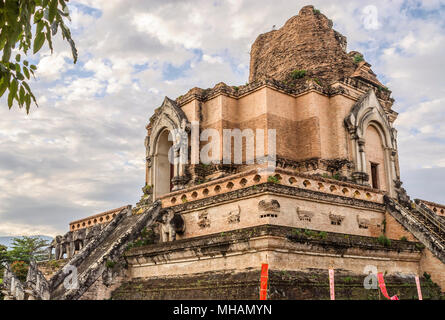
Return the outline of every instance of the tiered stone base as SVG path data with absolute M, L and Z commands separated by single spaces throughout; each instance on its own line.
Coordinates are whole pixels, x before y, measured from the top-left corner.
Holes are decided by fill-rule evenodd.
M 190 276 L 142 279 L 125 283 L 112 293 L 112 299 L 119 300 L 200 300 L 259 300 L 260 270 L 254 270 L 232 274 L 224 273 L 206 273 Z M 269 288 L 268 299 L 273 300 L 330 300 L 330 294 L 328 274 L 327 270 L 314 269 L 303 272 L 282 270 L 282 271 L 273 270 L 269 272 Z M 386 300 L 377 290 L 367 290 L 363 287 L 364 275 L 355 275 L 343 270 L 336 270 L 335 277 L 336 282 L 335 290 L 336 300 Z M 386 276 L 385 280 L 389 294 L 392 295 L 396 294 L 403 300 L 418 300 L 417 291 L 414 278 L 399 276 Z M 440 288 L 425 279 L 421 279 L 423 298 L 436 300 L 441 298 Z
M 398 294 L 401 299 L 418 299 L 414 276 L 419 273 L 419 265 L 423 248 L 419 243 L 406 241 L 393 241 L 385 246 L 378 242 L 377 238 L 305 230 L 279 226 L 266 225 L 256 227 L 132 249 L 125 254 L 128 265 L 128 280 L 118 287 L 112 294 L 112 299 L 216 299 L 220 300 L 243 299 L 259 300 L 260 270 L 262 263 L 269 263 L 269 299 L 291 299 L 318 300 L 329 299 L 329 289 L 328 268 L 335 268 L 336 299 L 379 299 L 379 290 L 365 290 L 364 283 L 366 266 L 375 266 L 379 272 L 384 272 L 389 295 Z M 425 299 L 439 299 L 441 289 L 425 277 L 422 282 L 422 290 Z

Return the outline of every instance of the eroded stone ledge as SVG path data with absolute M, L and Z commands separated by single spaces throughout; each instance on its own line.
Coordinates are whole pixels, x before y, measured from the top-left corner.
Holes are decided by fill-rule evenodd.
M 300 196 L 307 198 L 312 198 L 379 210 L 383 210 L 383 195 L 380 191 L 362 186 L 334 180 L 294 173 L 285 170 L 277 169 L 275 174 L 269 175 L 260 175 L 254 170 L 216 180 L 183 190 L 170 193 L 160 198 L 164 208 L 174 208 L 175 212 L 197 208 L 207 205 L 229 200 L 236 199 L 264 192 L 277 192 L 285 195 Z

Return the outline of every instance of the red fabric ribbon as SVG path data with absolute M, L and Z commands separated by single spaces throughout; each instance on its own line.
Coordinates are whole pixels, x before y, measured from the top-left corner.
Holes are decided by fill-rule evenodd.
M 390 297 L 387 291 L 385 283 L 383 276 L 383 273 L 378 273 L 378 280 L 380 289 L 382 293 L 387 299 L 392 300 L 399 300 L 399 299 L 396 294 L 392 297 Z
M 262 264 L 261 273 L 260 292 L 260 300 L 267 300 L 267 293 L 268 275 L 268 264 Z

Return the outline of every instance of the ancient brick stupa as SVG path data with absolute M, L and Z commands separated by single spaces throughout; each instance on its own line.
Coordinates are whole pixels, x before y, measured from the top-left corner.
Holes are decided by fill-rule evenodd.
M 380 297 L 378 290 L 363 288 L 363 282 L 369 271 L 384 273 L 389 293 L 403 299 L 418 299 L 415 276 L 419 276 L 424 295 L 436 299 L 445 285 L 445 245 L 443 227 L 444 206 L 419 200 L 412 202 L 401 186 L 396 136 L 393 124 L 397 117 L 389 89 L 380 83 L 361 53 L 347 51 L 346 38 L 332 28 L 332 22 L 312 6 L 306 6 L 281 28 L 259 36 L 252 47 L 249 85 L 235 87 L 221 83 L 210 89 L 195 88 L 175 100 L 166 98 L 147 124 L 146 153 L 146 183 L 141 201 L 134 207 L 124 207 L 70 223 L 70 232 L 55 240 L 56 259 L 68 258 L 67 266 L 75 267 L 80 276 L 78 289 L 65 288 L 66 271 L 48 272 L 48 291 L 52 299 L 209 299 L 258 299 L 260 291 L 260 271 L 263 264 L 268 266 L 267 299 L 330 299 L 329 270 L 334 270 L 336 299 L 372 299 Z M 243 154 L 241 164 L 223 160 L 224 153 L 212 152 L 213 161 L 205 163 L 193 161 L 208 144 L 207 139 L 195 140 L 193 135 L 201 136 L 209 130 L 222 138 L 227 129 L 253 130 L 255 140 L 246 134 L 241 144 L 243 148 L 264 141 L 267 147 L 263 159 L 271 159 L 271 145 L 276 141 L 274 170 L 265 170 L 265 162 L 255 161 Z M 257 129 L 276 130 L 276 136 L 265 134 L 259 138 Z M 178 140 L 187 140 L 185 157 L 177 145 Z M 174 142 L 169 140 L 169 133 L 175 133 Z M 169 158 L 186 160 L 169 162 Z M 225 144 L 223 137 L 216 145 Z M 422 278 L 427 272 L 432 279 Z

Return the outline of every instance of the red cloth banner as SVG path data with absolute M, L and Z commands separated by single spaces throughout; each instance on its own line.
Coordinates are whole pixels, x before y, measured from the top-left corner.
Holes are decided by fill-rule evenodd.
M 378 273 L 378 280 L 380 289 L 382 293 L 387 299 L 392 300 L 399 300 L 399 299 L 396 294 L 392 297 L 390 297 L 387 291 L 385 283 L 383 276 L 383 273 Z
M 267 300 L 267 293 L 268 275 L 268 264 L 262 264 L 261 273 L 260 292 L 260 300 Z
M 420 280 L 418 276 L 416 276 L 415 279 L 417 287 L 418 296 L 419 300 L 423 300 L 422 293 L 421 291 Z
M 334 275 L 334 269 L 329 269 L 329 274 L 330 292 L 330 298 L 331 300 L 335 300 L 335 292 Z

